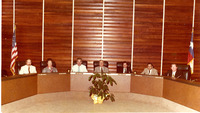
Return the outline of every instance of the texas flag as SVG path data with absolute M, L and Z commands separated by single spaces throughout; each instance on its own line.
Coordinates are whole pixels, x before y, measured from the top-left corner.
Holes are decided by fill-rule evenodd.
M 190 43 L 188 55 L 188 65 L 190 65 L 191 70 L 191 74 L 193 74 L 194 70 L 194 51 L 193 47 L 194 49 L 193 40 L 193 31 L 195 30 L 192 30 L 191 40 Z

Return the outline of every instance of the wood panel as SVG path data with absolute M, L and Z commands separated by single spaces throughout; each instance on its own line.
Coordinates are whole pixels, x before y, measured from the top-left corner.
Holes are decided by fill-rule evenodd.
M 10 68 L 11 56 L 12 40 L 13 24 L 13 9 L 12 11 L 13 6 L 11 5 L 13 5 L 12 0 L 2 0 L 2 40 L 1 38 L 2 44 L 2 51 L 1 49 L 2 57 L 2 69 L 7 71 L 10 76 L 11 74 Z
M 199 111 L 200 111 L 200 106 L 199 108 L 200 102 L 200 95 L 199 97 L 200 89 L 199 91 L 200 86 L 199 86 L 200 84 L 196 85 L 197 86 L 193 85 L 196 83 L 186 84 L 190 82 L 188 81 L 182 80 L 178 80 L 176 81 L 168 79 L 164 79 L 163 90 L 163 97 L 170 100 L 183 105 Z
M 164 44 L 164 49 L 163 74 L 167 72 L 170 68 L 170 66 L 172 63 L 183 64 L 187 64 L 187 59 L 188 53 L 191 37 L 192 25 L 193 5 L 193 0 L 175 0 L 177 1 L 171 0 L 167 0 L 166 3 L 166 7 L 165 12 L 166 10 L 165 21 L 165 25 Z
M 70 91 L 70 74 L 65 74 L 61 73 L 63 74 L 57 73 L 51 73 L 53 74 L 48 74 L 44 75 L 44 74 L 42 75 L 38 74 L 37 88 L 37 92 L 38 94 L 47 93 L 59 92 L 63 92 Z
M 133 5 L 133 0 L 107 0 L 105 1 L 104 14 L 104 29 L 103 48 L 103 58 L 104 60 L 109 62 L 109 72 L 116 72 L 116 66 L 117 62 L 125 61 L 129 62 L 131 61 L 132 33 L 132 25 Z
M 143 69 L 147 67 L 147 63 L 153 63 L 154 67 L 155 68 L 159 71 L 158 72 L 160 71 L 161 51 L 162 41 L 162 22 L 163 10 L 163 0 L 147 0 L 149 1 L 143 0 L 136 0 L 135 7 L 135 22 L 134 41 L 133 66 L 133 70 L 137 71 L 137 73 L 141 73 L 143 70 Z
M 89 76 L 93 73 L 81 74 L 83 73 L 77 73 L 75 74 L 71 74 L 70 83 L 70 90 L 73 91 L 89 91 L 89 87 L 93 85 L 92 84 L 91 81 L 88 81 Z M 109 88 L 111 92 L 126 92 L 126 93 L 130 92 L 130 85 L 131 77 L 130 75 L 122 74 L 112 73 L 107 75 L 111 76 L 117 83 L 117 85 L 113 84 L 115 85 L 111 86 L 109 84 Z
M 200 78 L 200 0 L 196 0 L 196 5 L 195 10 L 196 8 L 195 14 L 195 18 L 194 33 L 194 58 L 195 56 L 194 65 L 194 75 L 193 73 L 192 77 L 196 77 Z
M 148 95 L 162 97 L 163 95 L 163 77 L 153 76 L 137 75 L 132 75 L 131 78 L 131 92 L 136 93 Z
M 102 10 L 103 4 L 103 0 L 75 0 L 74 13 L 74 52 L 73 56 L 74 60 L 79 57 L 83 59 L 88 61 L 88 70 L 89 72 L 93 72 L 93 61 L 102 59 L 101 58 L 102 38 L 102 14 L 103 8 Z
M 160 71 L 160 65 L 162 22 L 162 16 L 163 0 L 136 0 L 135 15 L 135 28 L 134 35 L 135 33 L 133 67 L 139 74 L 145 68 L 147 62 L 152 62 L 157 70 Z M 116 61 L 130 61 L 131 55 L 132 22 L 133 0 L 105 0 L 104 29 L 104 47 L 103 45 L 104 53 L 103 59 L 109 61 L 110 67 L 109 65 L 110 72 L 116 72 Z M 45 27 L 44 60 L 51 58 L 56 61 L 58 70 L 60 72 L 65 72 L 71 68 L 71 57 L 72 5 L 72 0 L 45 0 Z M 74 46 L 74 59 L 80 57 L 88 61 L 88 68 L 89 72 L 93 72 L 93 61 L 101 59 L 102 41 L 102 34 L 103 0 L 75 0 Z M 163 74 L 170 68 L 171 63 L 187 64 L 187 57 L 191 35 L 193 1 L 189 0 L 167 0 L 166 3 L 165 28 L 164 47 L 164 51 Z M 16 0 L 16 24 L 17 28 L 16 33 L 19 55 L 18 60 L 25 60 L 28 58 L 32 59 L 33 63 L 36 67 L 39 73 L 39 64 L 42 58 L 42 0 Z M 10 63 L 10 58 L 12 38 L 12 0 L 2 0 L 2 69 L 8 70 L 10 76 L 11 74 L 9 67 Z M 200 6 L 200 1 L 196 0 L 195 28 L 194 35 L 195 67 L 195 69 L 193 77 L 199 77 L 200 73 L 200 48 L 199 44 L 200 34 L 199 30 L 200 20 L 199 8 Z
M 33 65 L 35 65 L 38 72 L 40 69 L 40 65 L 41 57 L 42 51 L 41 53 L 42 46 L 41 48 L 42 42 L 41 38 L 42 36 L 42 31 L 41 27 L 42 23 L 42 0 L 28 0 L 30 1 L 22 0 L 16 0 L 16 38 L 18 46 L 18 60 L 20 61 L 24 61 L 29 58 L 32 60 Z
M 44 30 L 45 35 L 44 38 L 44 60 L 48 59 L 46 58 L 52 58 L 56 63 L 56 67 L 57 65 L 58 72 L 67 72 L 67 70 L 71 68 L 71 41 L 72 21 L 72 0 L 45 0 L 45 12 L 44 21 L 45 25 Z
M 13 76 L 6 78 L 2 81 L 2 94 L 1 101 L 2 99 L 2 104 L 4 104 L 15 101 L 21 99 L 31 96 L 36 95 L 37 93 L 37 76 L 35 75 L 29 75 L 25 76 L 18 75 L 14 76 Z M 11 78 L 13 77 L 13 79 Z

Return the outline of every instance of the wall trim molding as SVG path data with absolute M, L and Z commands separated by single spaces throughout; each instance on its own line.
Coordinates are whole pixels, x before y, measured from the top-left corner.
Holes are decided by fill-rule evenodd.
M 74 0 L 73 0 L 72 9 L 72 40 L 71 53 L 71 70 L 73 66 L 73 53 L 74 39 Z
M 131 53 L 131 71 L 133 68 L 133 58 L 134 44 L 134 28 L 135 24 L 134 26 L 135 22 L 134 24 L 135 20 L 135 0 L 133 0 L 133 11 L 132 24 L 132 40 Z
M 165 0 L 163 0 L 163 16 L 162 29 L 162 42 L 161 55 L 161 61 L 160 72 L 161 77 L 162 75 L 163 61 L 163 56 L 164 42 L 164 31 L 165 17 Z
M 42 61 L 44 61 L 44 14 L 45 4 L 45 0 L 43 0 L 43 5 L 42 9 L 43 7 L 42 12 Z

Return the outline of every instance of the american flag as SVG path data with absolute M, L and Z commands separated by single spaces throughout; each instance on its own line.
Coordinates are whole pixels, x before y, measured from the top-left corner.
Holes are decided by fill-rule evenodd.
M 16 40 L 16 27 L 14 26 L 13 34 L 12 43 L 11 57 L 11 60 L 10 69 L 13 75 L 15 75 L 15 66 L 16 60 L 18 57 L 17 45 Z
M 191 70 L 191 74 L 195 73 L 194 72 L 194 50 L 193 37 L 194 28 L 193 27 L 192 32 L 191 39 L 188 53 L 188 65 L 190 65 Z

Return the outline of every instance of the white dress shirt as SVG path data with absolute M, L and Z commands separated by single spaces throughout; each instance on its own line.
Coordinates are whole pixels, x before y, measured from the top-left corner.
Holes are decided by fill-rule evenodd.
M 81 64 L 81 66 L 78 66 L 77 64 L 72 67 L 72 72 L 88 72 L 85 65 Z M 79 71 L 79 69 L 80 69 L 80 70 Z
M 30 65 L 32 66 L 23 65 L 25 66 L 22 66 L 19 72 L 19 74 L 29 74 L 28 68 L 30 67 L 30 73 L 37 73 L 36 68 L 37 67 Z
M 126 73 L 127 72 L 127 68 L 123 68 L 123 73 Z
M 175 77 L 176 71 L 175 71 L 173 72 L 172 73 L 172 77 Z

